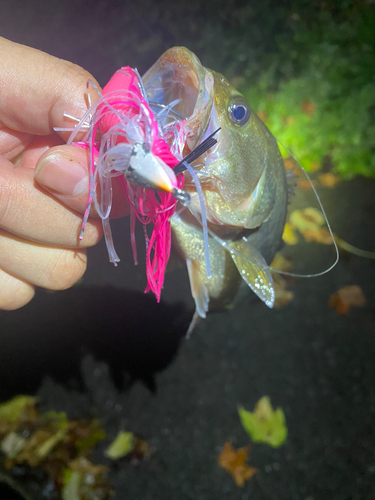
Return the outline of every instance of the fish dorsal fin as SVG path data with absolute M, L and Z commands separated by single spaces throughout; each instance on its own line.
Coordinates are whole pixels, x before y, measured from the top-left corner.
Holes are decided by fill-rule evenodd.
M 196 311 L 201 318 L 205 318 L 208 310 L 209 300 L 209 296 L 207 288 L 204 283 L 200 275 L 199 269 L 199 265 L 191 259 L 187 258 L 186 263 L 188 272 L 192 295 L 194 299 L 196 307 Z
M 268 307 L 272 308 L 274 303 L 275 293 L 273 285 L 273 281 L 269 267 L 259 251 L 254 247 L 245 239 L 241 239 L 228 245 L 233 251 L 229 250 L 232 258 L 240 274 L 243 279 L 253 291 Z

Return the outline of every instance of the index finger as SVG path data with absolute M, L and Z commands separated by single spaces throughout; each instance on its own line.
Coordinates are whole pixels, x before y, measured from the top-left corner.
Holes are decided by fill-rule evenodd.
M 38 135 L 48 135 L 53 133 L 53 128 L 72 126 L 72 122 L 64 118 L 64 111 L 79 118 L 87 111 L 86 93 L 88 78 L 96 83 L 95 79 L 84 69 L 74 64 L 29 47 L 12 42 L 0 37 L 0 127 L 7 127 L 15 131 Z M 93 95 L 93 100 L 97 97 Z

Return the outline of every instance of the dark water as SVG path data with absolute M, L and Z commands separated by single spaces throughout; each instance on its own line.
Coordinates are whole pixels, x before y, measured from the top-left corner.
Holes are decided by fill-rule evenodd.
M 94 414 L 100 416 L 110 438 L 120 429 L 130 430 L 152 443 L 158 462 L 135 465 L 124 464 L 110 475 L 110 481 L 117 487 L 117 499 L 163 500 L 174 499 L 214 500 L 223 499 L 370 500 L 375 497 L 375 369 L 375 262 L 344 255 L 335 269 L 323 277 L 296 281 L 293 287 L 295 299 L 286 309 L 271 311 L 248 295 L 231 311 L 212 314 L 198 326 L 189 341 L 183 339 L 193 308 L 186 272 L 179 270 L 168 275 L 161 305 L 143 294 L 144 271 L 132 265 L 127 222 L 115 223 L 114 234 L 123 260 L 117 270 L 109 265 L 103 243 L 89 252 L 89 270 L 81 285 L 62 293 L 39 292 L 34 300 L 23 309 L 10 313 L 0 312 L 0 398 L 4 400 L 20 392 L 39 393 L 44 408 L 68 411 L 71 416 Z M 93 8 L 89 2 L 31 3 L 5 2 L 0 20 L 1 35 L 34 46 L 83 65 L 103 82 L 122 64 L 141 65 L 135 59 L 135 50 L 121 51 L 121 18 L 128 21 L 135 8 L 119 2 L 97 2 Z M 249 461 L 260 471 L 243 489 L 236 488 L 231 477 L 216 465 L 218 452 L 228 438 L 236 447 L 247 446 L 248 439 L 239 422 L 236 408 L 239 403 L 251 410 L 262 395 L 269 395 L 274 405 L 284 408 L 289 432 L 287 443 L 277 451 L 261 444 L 253 447 Z M 321 195 L 334 230 L 340 237 L 362 248 L 375 250 L 375 181 L 357 179 L 340 185 L 333 190 L 323 189 Z M 368 301 L 362 309 L 352 309 L 347 316 L 340 316 L 328 306 L 328 297 L 343 285 L 360 285 Z M 307 244 L 299 258 L 304 259 L 306 252 L 316 260 L 320 258 L 319 248 Z M 1 498 L 11 498 L 9 491 L 1 493 Z M 151 25 L 141 27 L 146 35 Z

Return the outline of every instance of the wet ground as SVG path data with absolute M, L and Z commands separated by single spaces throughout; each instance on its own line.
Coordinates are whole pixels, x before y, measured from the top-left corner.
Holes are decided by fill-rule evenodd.
M 24 392 L 40 394 L 43 407 L 67 411 L 72 416 L 92 414 L 100 416 L 110 439 L 121 429 L 130 430 L 149 442 L 155 451 L 155 461 L 137 464 L 123 463 L 109 475 L 116 488 L 118 499 L 161 500 L 247 500 L 375 500 L 375 262 L 344 254 L 334 270 L 320 278 L 296 280 L 292 286 L 296 298 L 284 309 L 271 311 L 248 294 L 230 311 L 212 314 L 198 326 L 188 341 L 183 338 L 193 310 L 186 271 L 178 270 L 167 276 L 162 303 L 157 306 L 152 297 L 143 295 L 144 271 L 132 265 L 127 221 L 117 221 L 114 232 L 122 260 L 117 270 L 109 265 L 103 242 L 89 253 L 89 268 L 81 285 L 62 293 L 39 292 L 29 305 L 16 312 L 0 312 L 0 400 Z M 136 64 L 119 53 L 115 38 L 107 25 L 99 27 L 100 13 L 87 7 L 87 16 L 82 2 L 75 18 L 67 7 L 61 6 L 61 16 L 54 18 L 53 3 L 42 11 L 16 1 L 6 4 L 0 21 L 1 35 L 35 46 L 84 65 L 104 82 L 117 67 L 125 63 Z M 262 444 L 253 446 L 249 461 L 260 472 L 241 489 L 236 487 L 232 478 L 217 466 L 217 456 L 225 441 L 230 440 L 235 447 L 247 446 L 248 438 L 240 424 L 237 412 L 238 403 L 250 411 L 262 395 L 270 395 L 273 404 L 284 409 L 289 433 L 287 443 L 277 451 Z M 363 179 L 338 184 L 334 190 L 322 189 L 321 195 L 334 231 L 343 239 L 363 249 L 375 251 L 375 182 Z M 367 298 L 366 305 L 342 317 L 327 306 L 330 295 L 343 285 L 359 285 Z M 305 244 L 298 259 L 320 260 L 319 246 Z M 12 492 L 0 490 L 0 498 L 13 499 Z M 96 459 L 102 461 L 99 449 Z
M 198 326 L 189 340 L 182 339 L 193 310 L 185 270 L 178 270 L 168 275 L 163 302 L 158 306 L 151 297 L 142 293 L 143 271 L 132 266 L 126 221 L 119 221 L 114 231 L 118 238 L 123 233 L 122 264 L 115 270 L 107 262 L 104 245 L 91 250 L 89 268 L 81 285 L 62 293 L 39 292 L 31 304 L 16 312 L 0 312 L 2 346 L 0 357 L 1 400 L 21 392 L 39 393 L 44 408 L 68 411 L 71 416 L 94 414 L 101 418 L 110 439 L 121 429 L 130 430 L 147 440 L 155 451 L 155 460 L 137 465 L 124 463 L 110 474 L 110 480 L 117 488 L 117 498 L 162 499 L 243 499 L 354 500 L 375 498 L 375 369 L 375 262 L 345 254 L 333 271 L 319 278 L 296 280 L 292 288 L 296 298 L 284 309 L 271 311 L 247 294 L 232 311 L 212 314 Z M 249 462 L 260 471 L 243 489 L 238 489 L 229 475 L 217 466 L 217 456 L 225 441 L 230 440 L 235 447 L 247 446 L 248 439 L 240 424 L 236 410 L 238 403 L 250 410 L 262 395 L 270 395 L 273 404 L 284 409 L 289 433 L 286 445 L 276 450 L 264 445 L 253 445 Z M 375 209 L 375 182 L 363 179 L 339 183 L 334 190 L 322 189 L 321 194 L 336 234 L 362 248 L 375 249 L 375 227 L 371 215 Z M 368 300 L 363 308 L 351 310 L 347 316 L 340 316 L 328 306 L 329 296 L 343 285 L 359 284 Z M 306 245 L 304 251 L 318 260 L 319 245 Z M 99 449 L 96 459 L 103 462 Z

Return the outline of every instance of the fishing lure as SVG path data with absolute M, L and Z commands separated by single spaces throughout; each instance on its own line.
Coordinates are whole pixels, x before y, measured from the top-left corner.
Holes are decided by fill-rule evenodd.
M 109 219 L 112 206 L 112 178 L 118 177 L 126 197 L 132 209 L 131 230 L 131 238 L 134 260 L 137 265 L 137 254 L 135 242 L 135 222 L 137 218 L 143 224 L 146 244 L 146 263 L 147 285 L 145 292 L 152 291 L 159 302 L 164 279 L 165 269 L 170 255 L 171 243 L 171 226 L 170 221 L 175 211 L 177 202 L 188 205 L 190 198 L 189 194 L 183 190 L 184 180 L 183 170 L 188 169 L 195 180 L 198 190 L 200 185 L 195 173 L 189 164 L 211 147 L 217 142 L 212 135 L 194 151 L 184 159 L 182 154 L 186 140 L 183 117 L 172 109 L 178 101 L 174 101 L 167 106 L 162 106 L 148 101 L 141 79 L 137 71 L 129 67 L 123 67 L 115 73 L 101 93 L 96 89 L 100 98 L 93 104 L 89 101 L 89 109 L 73 129 L 55 129 L 73 131 L 67 143 L 87 149 L 89 153 L 89 168 L 90 178 L 88 199 L 79 238 L 82 239 L 93 200 L 95 207 L 102 220 L 104 234 L 110 261 L 116 265 L 120 260 L 115 249 Z M 201 207 L 204 213 L 204 201 L 201 193 Z M 84 132 L 84 137 L 76 140 L 80 132 Z M 207 224 L 204 220 L 203 225 L 207 237 Z M 151 236 L 147 230 L 148 225 L 152 225 Z M 65 116 L 78 121 L 75 117 L 65 114 Z M 208 249 L 206 252 L 209 271 Z

